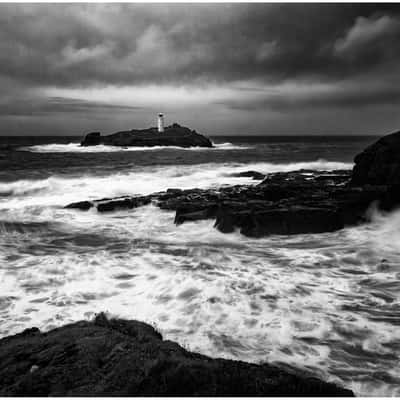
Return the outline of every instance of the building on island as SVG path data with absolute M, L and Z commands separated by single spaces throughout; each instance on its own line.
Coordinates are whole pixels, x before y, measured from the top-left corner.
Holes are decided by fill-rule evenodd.
M 164 132 L 164 115 L 161 113 L 159 113 L 158 116 L 158 132 L 160 133 Z

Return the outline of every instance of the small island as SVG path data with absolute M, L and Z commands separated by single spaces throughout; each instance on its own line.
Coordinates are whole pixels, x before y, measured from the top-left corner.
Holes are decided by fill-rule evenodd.
M 163 114 L 158 114 L 158 127 L 152 127 L 145 129 L 133 129 L 129 131 L 121 131 L 109 135 L 103 136 L 98 132 L 92 132 L 86 135 L 84 139 L 81 143 L 81 146 L 88 146 L 105 145 L 125 147 L 134 146 L 141 147 L 169 146 L 186 148 L 195 147 L 202 147 L 209 148 L 213 147 L 211 140 L 206 137 L 187 127 L 182 126 L 176 123 L 164 128 Z

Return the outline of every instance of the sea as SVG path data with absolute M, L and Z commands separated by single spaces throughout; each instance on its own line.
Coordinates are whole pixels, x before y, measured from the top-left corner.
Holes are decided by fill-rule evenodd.
M 119 148 L 107 146 L 79 147 L 80 137 L 0 137 L 0 338 L 33 326 L 45 331 L 77 320 L 90 319 L 98 312 L 104 311 L 111 316 L 144 321 L 156 327 L 165 338 L 176 341 L 189 350 L 212 356 L 258 363 L 267 362 L 337 383 L 363 396 L 400 396 L 400 212 L 385 214 L 375 209 L 370 209 L 371 223 L 330 233 L 248 238 L 237 232 L 225 235 L 215 229 L 211 220 L 174 225 L 174 212 L 161 210 L 154 205 L 102 214 L 94 210 L 82 211 L 63 208 L 70 202 L 126 195 L 142 195 L 173 188 L 213 188 L 239 184 L 254 185 L 260 182 L 244 177 L 233 177 L 234 173 L 251 170 L 266 173 L 303 169 L 316 170 L 352 169 L 354 156 L 378 138 L 355 136 L 319 136 L 307 137 L 294 135 L 290 137 L 258 136 L 212 137 L 215 148 Z

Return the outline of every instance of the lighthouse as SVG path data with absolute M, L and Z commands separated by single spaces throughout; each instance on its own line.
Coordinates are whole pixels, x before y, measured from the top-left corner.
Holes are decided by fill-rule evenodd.
M 164 115 L 161 113 L 159 113 L 158 116 L 158 132 L 160 133 L 164 132 Z

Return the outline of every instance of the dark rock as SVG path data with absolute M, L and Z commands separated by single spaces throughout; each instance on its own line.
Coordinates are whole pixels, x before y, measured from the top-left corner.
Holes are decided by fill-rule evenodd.
M 343 220 L 339 212 L 335 209 L 320 207 L 293 206 L 285 208 L 266 208 L 237 210 L 235 211 L 230 208 L 221 208 L 218 213 L 216 218 L 215 227 L 223 233 L 228 233 L 233 232 L 236 228 L 240 228 L 240 233 L 252 237 L 259 237 L 273 234 L 286 235 L 305 233 L 317 233 L 333 231 L 340 229 L 344 227 Z
M 81 145 L 88 146 L 98 145 L 101 144 L 101 136 L 100 132 L 92 132 L 88 134 L 87 134 L 84 139 Z M 82 144 L 83 143 L 85 144 Z
M 130 209 L 149 203 L 152 199 L 162 209 L 176 211 L 175 224 L 206 219 L 215 219 L 215 227 L 226 234 L 238 228 L 242 234 L 249 236 L 260 236 L 274 234 L 314 233 L 341 229 L 344 225 L 346 213 L 354 219 L 356 215 L 361 222 L 362 214 L 373 199 L 375 195 L 367 195 L 357 189 L 348 189 L 354 192 L 350 197 L 347 192 L 337 194 L 335 185 L 331 179 L 315 179 L 315 177 L 339 175 L 328 171 L 310 174 L 303 171 L 286 173 L 270 174 L 263 182 L 256 186 L 249 186 L 239 185 L 210 190 L 194 189 L 185 190 L 175 189 L 169 189 L 165 192 L 156 193 L 150 196 L 132 197 L 127 196 L 113 199 L 101 199 L 94 202 L 99 212 L 113 211 L 119 209 Z M 357 206 L 362 203 L 362 208 L 360 216 L 355 211 L 352 202 Z M 349 173 L 340 175 L 348 178 Z M 334 201 L 334 193 L 338 199 Z M 351 224 L 359 221 L 351 220 Z M 363 195 L 366 199 L 361 201 Z
M 176 210 L 175 223 L 178 225 L 188 221 L 194 221 L 208 219 L 215 217 L 218 209 L 218 205 L 216 203 L 207 204 L 205 208 L 198 210 L 188 212 L 186 207 L 178 207 Z
M 92 201 L 85 201 L 68 204 L 65 208 L 74 208 L 83 210 L 87 210 L 92 207 L 95 206 L 99 212 L 103 212 L 114 211 L 120 209 L 130 209 L 149 204 L 152 200 L 152 196 L 139 196 L 135 197 L 125 196 L 115 198 L 105 198 Z
M 297 188 L 295 185 L 288 184 L 284 184 L 281 182 L 275 183 L 271 181 L 263 181 L 262 192 L 264 200 L 277 201 L 294 197 L 299 196 L 298 186 Z
M 160 209 L 176 211 L 175 223 L 180 224 L 190 221 L 196 221 L 204 219 L 215 219 L 215 227 L 222 232 L 229 233 L 238 230 L 246 236 L 258 237 L 273 234 L 292 234 L 328 232 L 368 221 L 368 210 L 373 204 L 386 211 L 400 205 L 400 185 L 375 185 L 367 184 L 360 187 L 349 185 L 351 171 L 313 171 L 301 170 L 291 172 L 270 174 L 258 185 L 238 185 L 213 189 L 191 189 L 185 190 L 173 189 L 143 197 L 126 197 L 114 199 L 105 199 L 95 202 L 99 211 L 112 211 L 118 208 L 133 208 L 153 201 Z
M 381 209 L 388 211 L 392 210 L 400 205 L 400 184 L 394 184 L 387 187 L 382 196 L 379 205 Z
M 89 201 L 79 201 L 81 202 L 77 202 L 69 204 L 64 208 L 78 209 L 83 210 L 89 210 L 93 205 L 93 203 Z
M 306 233 L 316 233 L 329 232 L 341 229 L 345 226 L 340 215 L 335 209 L 317 207 L 294 206 L 287 208 L 253 212 L 241 227 L 241 233 L 247 236 L 259 237 L 272 234 L 286 235 Z
M 191 129 L 175 124 L 165 128 L 164 132 L 160 133 L 158 132 L 157 128 L 151 128 L 140 130 L 123 131 L 102 137 L 98 132 L 88 134 L 81 143 L 82 146 L 91 146 L 100 144 L 125 147 L 128 146 L 152 147 L 157 146 L 175 146 L 187 148 L 190 147 L 213 147 L 212 143 L 209 139 L 193 130 L 189 130 Z
M 245 224 L 250 217 L 250 212 L 242 210 L 242 211 L 239 210 L 235 211 L 226 206 L 220 208 L 217 214 L 216 219 L 214 226 L 216 228 L 223 233 L 231 233 L 235 231 L 236 227 L 241 226 L 243 221 Z
M 175 195 L 182 194 L 183 192 L 183 190 L 178 188 L 170 188 L 168 189 L 167 189 L 166 193 L 169 194 Z
M 127 197 L 111 200 L 104 200 L 97 203 L 97 210 L 100 212 L 107 212 L 114 211 L 117 209 L 130 209 L 149 204 L 151 202 L 151 198 L 147 196 L 143 196 L 141 197 Z
M 130 209 L 134 208 L 135 204 L 135 202 L 133 198 L 127 198 L 123 199 L 113 200 L 101 202 L 97 204 L 97 210 L 100 212 L 108 212 L 113 211 L 117 209 Z
M 215 359 L 187 351 L 174 342 L 162 340 L 161 336 L 153 327 L 138 321 L 130 321 L 115 319 L 108 319 L 101 313 L 93 322 L 83 321 L 64 326 L 46 333 L 37 332 L 33 335 L 16 335 L 0 340 L 0 396 L 184 396 L 256 396 L 353 396 L 352 392 L 321 380 L 266 364 L 260 365 L 222 359 Z
M 255 171 L 245 171 L 243 172 L 235 173 L 230 175 L 230 176 L 237 177 L 250 177 L 255 180 L 262 180 L 265 178 L 265 174 Z
M 368 147 L 362 152 L 356 156 L 354 160 L 355 164 L 353 171 L 351 182 L 354 185 L 363 185 L 367 184 L 378 185 L 385 185 L 400 184 L 400 131 L 399 131 L 383 137 Z

